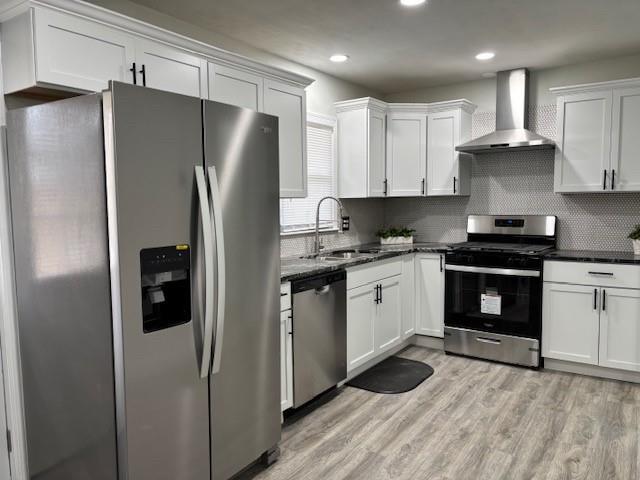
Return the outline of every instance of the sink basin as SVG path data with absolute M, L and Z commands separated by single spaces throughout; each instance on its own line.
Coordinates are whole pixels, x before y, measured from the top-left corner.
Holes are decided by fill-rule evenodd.
M 306 259 L 315 259 L 321 261 L 335 261 L 369 257 L 373 254 L 378 253 L 377 251 L 362 251 L 351 249 L 346 250 L 338 250 L 333 252 L 323 253 L 318 256 L 314 255 L 310 255 L 301 257 L 301 258 Z

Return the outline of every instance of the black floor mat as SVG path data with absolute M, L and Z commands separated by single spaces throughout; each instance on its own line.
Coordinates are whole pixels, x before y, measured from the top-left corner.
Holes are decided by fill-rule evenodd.
M 434 373 L 433 368 L 425 363 L 395 356 L 391 356 L 349 381 L 346 385 L 378 393 L 393 394 L 406 392 L 415 388 Z

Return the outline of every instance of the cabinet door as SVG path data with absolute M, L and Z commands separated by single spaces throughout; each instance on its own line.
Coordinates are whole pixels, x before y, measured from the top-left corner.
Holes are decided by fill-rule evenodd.
M 369 195 L 368 176 L 368 146 L 367 142 L 368 132 L 368 111 L 364 108 L 359 108 L 346 111 L 342 111 L 337 114 L 338 190 L 340 198 L 365 198 Z
M 281 392 L 281 412 L 293 406 L 293 377 L 292 354 L 292 335 L 291 310 L 281 312 L 280 323 L 280 358 L 281 380 L 280 388 Z
M 376 352 L 374 340 L 374 318 L 376 313 L 375 294 L 375 284 L 368 284 L 347 291 L 347 369 L 350 371 L 374 357 Z
M 444 254 L 417 254 L 415 262 L 416 278 L 416 291 L 415 295 L 416 305 L 416 333 L 419 334 L 443 338 L 444 334 Z
M 415 327 L 416 323 L 415 310 L 415 254 L 405 255 L 402 259 L 402 281 L 401 285 L 402 297 L 402 338 L 406 339 L 415 333 Z
M 598 365 L 599 307 L 599 289 L 589 286 L 549 283 L 544 283 L 543 296 L 542 355 L 545 357 L 594 365 Z
M 398 113 L 390 113 L 387 117 L 387 164 L 388 196 L 420 196 L 425 194 L 426 170 L 426 151 L 427 119 L 426 114 Z
M 369 177 L 368 186 L 369 188 L 368 197 L 384 197 L 387 193 L 386 164 L 386 115 L 381 112 L 370 110 L 368 112 L 368 167 Z
M 138 69 L 137 81 L 138 85 L 144 84 L 148 87 L 201 98 L 207 98 L 206 61 L 185 51 L 161 43 L 140 39 L 136 43 L 136 61 Z
M 608 189 L 608 173 L 610 162 L 612 99 L 612 91 L 607 90 L 558 97 L 557 103 L 557 127 L 558 137 L 555 150 L 554 185 L 556 192 L 576 192 L 603 191 Z
M 110 80 L 132 83 L 132 74 L 130 70 L 134 61 L 135 46 L 133 37 L 119 30 L 73 16 L 36 7 L 34 11 L 34 29 L 36 69 L 38 83 L 47 83 L 87 91 L 100 91 L 106 89 Z
M 375 342 L 377 353 L 385 351 L 394 346 L 399 344 L 402 338 L 402 314 L 401 275 L 397 275 L 377 282 L 380 286 L 380 301 L 377 305 L 377 309 L 374 330 Z
M 279 117 L 280 187 L 280 197 L 306 197 L 307 193 L 306 127 L 306 95 L 304 89 L 287 85 L 276 81 L 265 79 L 264 84 L 264 112 Z
M 611 146 L 611 186 L 612 190 L 629 191 L 640 191 L 640 161 L 638 161 L 638 153 L 640 149 L 640 95 L 640 88 L 614 89 L 613 98 L 613 104 Z
M 427 195 L 452 195 L 460 193 L 460 180 L 458 159 L 459 155 L 455 150 L 455 146 L 459 143 L 460 135 L 460 110 L 430 114 L 428 118 L 427 141 Z
M 208 71 L 209 99 L 211 100 L 259 111 L 263 111 L 263 85 L 264 81 L 262 77 L 240 70 L 208 62 Z
M 599 366 L 635 371 L 640 371 L 640 290 L 602 288 L 601 297 L 600 332 L 600 351 Z

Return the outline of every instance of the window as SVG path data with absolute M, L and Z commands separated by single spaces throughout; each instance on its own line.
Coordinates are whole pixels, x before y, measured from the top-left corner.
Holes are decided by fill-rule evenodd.
M 306 198 L 280 199 L 280 215 L 281 233 L 286 234 L 310 232 L 315 229 L 315 219 L 317 205 L 320 199 L 326 196 L 336 196 L 335 119 L 329 117 L 313 114 L 308 114 L 307 121 L 307 176 L 308 186 Z M 324 231 L 338 229 L 338 210 L 335 202 L 329 201 L 322 204 L 320 214 L 320 228 Z

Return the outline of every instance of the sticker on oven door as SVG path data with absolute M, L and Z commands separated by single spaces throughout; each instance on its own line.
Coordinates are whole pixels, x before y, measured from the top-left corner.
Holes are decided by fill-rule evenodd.
M 481 294 L 481 313 L 495 315 L 501 315 L 501 296 L 493 294 Z

